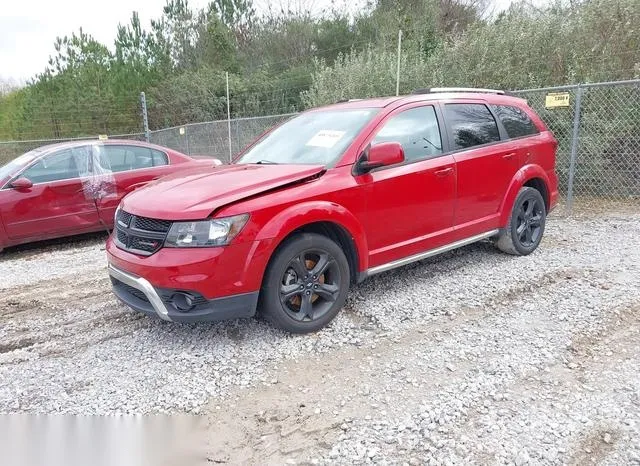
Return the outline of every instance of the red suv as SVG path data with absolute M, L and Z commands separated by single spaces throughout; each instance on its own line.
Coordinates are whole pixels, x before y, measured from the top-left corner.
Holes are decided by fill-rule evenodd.
M 254 316 L 257 311 L 276 326 L 297 333 L 316 331 L 329 323 L 337 315 L 347 296 L 349 286 L 373 275 L 484 239 L 491 239 L 504 252 L 521 256 L 533 252 L 541 241 L 546 215 L 557 203 L 558 195 L 555 163 L 556 139 L 525 101 L 498 91 L 471 89 L 428 89 L 410 96 L 348 101 L 304 112 L 260 137 L 229 166 L 190 169 L 161 179 L 124 197 L 116 214 L 116 227 L 107 245 L 109 269 L 115 294 L 130 307 L 165 320 L 190 322 Z

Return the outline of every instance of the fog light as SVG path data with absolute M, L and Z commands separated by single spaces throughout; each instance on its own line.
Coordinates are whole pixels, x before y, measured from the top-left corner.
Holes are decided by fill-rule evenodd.
M 173 305 L 178 311 L 183 312 L 187 312 L 194 308 L 193 297 L 188 294 L 179 292 L 181 293 L 176 293 L 172 296 L 171 301 Z

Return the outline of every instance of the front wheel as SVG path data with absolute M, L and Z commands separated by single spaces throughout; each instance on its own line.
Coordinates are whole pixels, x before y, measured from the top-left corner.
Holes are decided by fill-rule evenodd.
M 343 305 L 347 296 L 350 280 L 349 265 L 343 250 L 334 242 L 324 236 L 312 233 L 303 233 L 288 240 L 277 250 L 268 267 L 264 278 L 260 301 L 260 313 L 274 325 L 292 333 L 307 333 L 316 331 L 327 325 L 337 314 Z
M 500 234 L 495 244 L 498 248 L 504 252 L 515 255 L 527 255 L 533 252 L 538 246 L 542 238 L 545 226 L 546 218 L 546 209 L 543 197 L 539 191 L 530 187 L 522 187 L 516 198 L 510 218 L 507 226 Z

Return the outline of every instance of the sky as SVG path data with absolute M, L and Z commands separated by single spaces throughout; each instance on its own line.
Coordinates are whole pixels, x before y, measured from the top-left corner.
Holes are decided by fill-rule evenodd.
M 90 34 L 100 42 L 112 49 L 118 23 L 127 24 L 133 11 L 138 11 L 143 26 L 148 27 L 150 19 L 160 17 L 166 0 L 109 0 L 97 2 L 96 0 L 3 0 L 0 9 L 0 80 L 8 80 L 20 83 L 43 71 L 49 58 L 55 51 L 53 45 L 56 37 L 68 35 L 82 27 L 85 32 Z M 310 8 L 319 9 L 330 4 L 332 0 L 301 0 Z M 189 0 L 189 4 L 195 8 L 203 8 L 209 0 Z M 281 4 L 282 0 L 271 1 L 259 0 L 254 2 L 258 8 L 265 8 L 268 3 Z M 505 8 L 512 0 L 497 0 L 498 8 Z M 352 6 L 358 2 L 349 1 Z

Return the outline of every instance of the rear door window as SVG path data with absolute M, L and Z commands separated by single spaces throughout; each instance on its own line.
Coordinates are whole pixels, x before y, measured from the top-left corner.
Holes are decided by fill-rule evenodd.
M 527 113 L 523 110 L 515 106 L 497 105 L 493 107 L 495 112 L 505 129 L 509 138 L 515 138 L 538 134 L 539 131 Z
M 98 148 L 100 164 L 103 168 L 115 172 L 120 172 L 166 165 L 168 164 L 168 157 L 162 152 L 157 150 L 139 146 L 115 145 L 105 145 Z
M 445 104 L 445 117 L 452 133 L 453 143 L 454 150 L 458 150 L 500 141 L 500 137 L 497 124 L 493 116 L 485 104 Z

